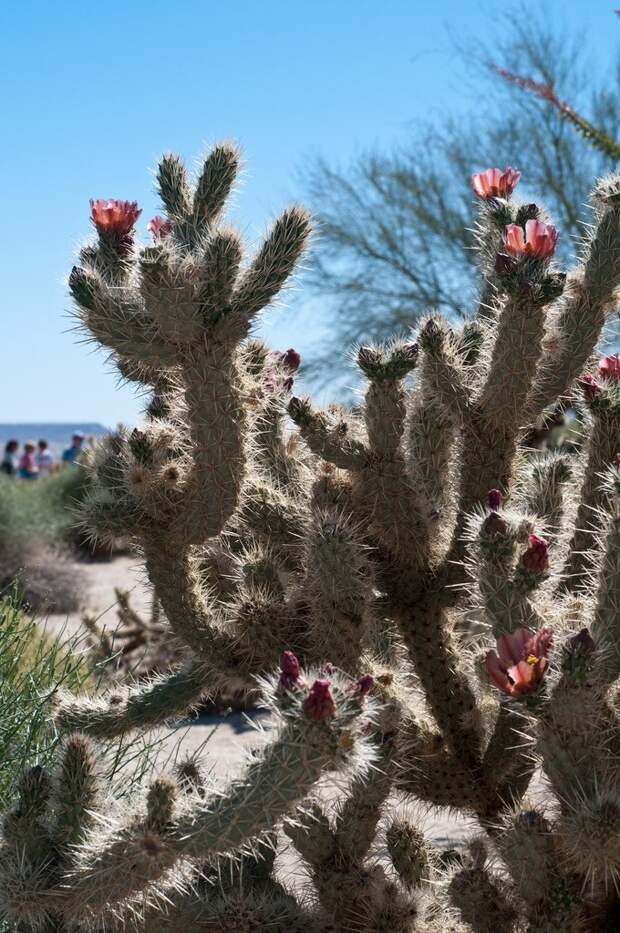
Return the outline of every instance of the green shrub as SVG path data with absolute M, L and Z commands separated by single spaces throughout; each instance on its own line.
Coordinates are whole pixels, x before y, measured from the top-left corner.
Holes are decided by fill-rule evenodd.
M 88 476 L 85 470 L 79 468 L 60 472 L 49 477 L 32 482 L 20 482 L 0 477 L 0 554 L 25 549 L 34 538 L 44 546 L 72 545 L 76 540 L 74 508 L 83 500 L 88 483 Z

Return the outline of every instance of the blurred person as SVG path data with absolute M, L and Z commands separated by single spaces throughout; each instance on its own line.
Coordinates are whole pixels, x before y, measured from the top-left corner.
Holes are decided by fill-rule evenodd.
M 36 447 L 33 441 L 24 442 L 24 447 L 23 452 L 19 460 L 19 467 L 18 474 L 20 478 L 31 480 L 38 478 L 39 472 L 35 455 Z
M 63 464 L 71 466 L 75 466 L 81 453 L 84 440 L 84 434 L 77 432 L 72 435 L 72 445 L 63 452 L 62 459 Z
M 39 476 L 43 478 L 48 476 L 53 472 L 55 464 L 54 458 L 49 448 L 48 442 L 44 439 L 40 439 L 37 446 L 36 462 L 39 472 Z
M 18 454 L 19 442 L 14 439 L 10 439 L 5 445 L 4 453 L 2 461 L 0 465 L 0 471 L 4 474 L 10 477 L 15 477 L 18 469 Z

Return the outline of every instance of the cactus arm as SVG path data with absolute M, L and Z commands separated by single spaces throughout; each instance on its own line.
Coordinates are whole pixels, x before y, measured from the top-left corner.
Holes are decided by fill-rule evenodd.
M 244 335 L 250 323 L 263 308 L 273 300 L 293 271 L 302 253 L 307 245 L 310 234 L 310 217 L 302 208 L 294 207 L 285 211 L 276 221 L 256 256 L 247 270 L 241 277 L 231 300 L 231 316 L 240 332 Z
M 240 154 L 237 148 L 229 143 L 216 144 L 206 156 L 194 190 L 192 208 L 194 224 L 198 227 L 204 225 L 208 228 L 218 217 L 224 207 L 233 186 L 239 170 Z
M 299 530 L 304 528 L 308 520 L 307 510 L 304 502 L 299 498 L 292 497 L 270 485 L 259 483 L 249 483 L 245 488 L 239 513 L 239 517 L 244 526 L 248 528 L 258 537 L 268 543 L 284 566 L 293 569 L 299 569 L 302 550 L 302 543 Z
M 545 534 L 548 539 L 554 540 L 562 528 L 565 511 L 564 494 L 571 475 L 570 460 L 561 453 L 549 451 L 533 459 L 529 465 L 521 496 L 525 508 L 543 520 L 545 525 Z
M 612 498 L 609 507 L 602 559 L 598 575 L 598 586 L 591 630 L 592 637 L 602 650 L 597 662 L 597 678 L 605 683 L 612 684 L 620 675 L 620 475 L 617 469 L 611 474 Z
M 305 861 L 313 867 L 330 860 L 335 855 L 335 839 L 333 830 L 327 817 L 317 802 L 312 801 L 295 811 L 294 818 L 285 821 L 283 827 L 285 833 Z
M 243 777 L 224 794 L 206 801 L 196 800 L 176 809 L 161 832 L 153 834 L 141 813 L 129 814 L 122 825 L 83 849 L 62 887 L 49 892 L 50 900 L 56 901 L 66 915 L 75 919 L 94 914 L 149 888 L 181 859 L 206 857 L 236 850 L 246 841 L 275 826 L 293 805 L 307 795 L 324 772 L 347 762 L 363 769 L 366 758 L 355 758 L 364 740 L 354 738 L 360 706 L 347 699 L 346 686 L 336 692 L 337 706 L 336 718 L 319 722 L 306 718 L 301 709 L 302 697 L 292 698 L 278 736 L 250 766 Z M 344 732 L 348 737 L 346 742 L 341 741 Z
M 491 430 L 501 437 L 514 434 L 521 427 L 522 409 L 531 387 L 541 353 L 545 319 L 544 311 L 539 305 L 521 297 L 509 295 L 499 315 L 488 375 L 478 401 L 483 418 Z
M 75 267 L 69 278 L 69 286 L 77 305 L 77 318 L 91 338 L 118 354 L 125 360 L 140 362 L 160 368 L 174 365 L 175 357 L 162 339 L 156 324 L 146 313 L 137 297 L 132 297 L 130 289 L 124 298 L 108 287 L 94 270 Z
M 347 862 L 361 866 L 368 855 L 375 838 L 384 807 L 393 785 L 395 750 L 393 743 L 387 739 L 380 747 L 377 761 L 370 775 L 361 777 L 352 783 L 349 792 L 339 808 L 334 825 L 334 840 L 336 848 L 336 857 L 342 864 Z
M 186 220 L 191 210 L 192 195 L 185 167 L 180 157 L 175 154 L 168 153 L 163 156 L 159 163 L 157 173 L 157 186 L 160 197 L 169 215 L 171 220 Z
M 459 348 L 452 333 L 440 318 L 430 318 L 423 326 L 419 335 L 419 341 L 423 354 L 421 371 L 426 394 L 435 398 L 444 410 L 452 413 L 457 422 L 461 422 L 471 413 L 472 393 L 467 384 L 463 361 L 460 357 Z
M 522 528 L 531 526 L 530 517 L 491 511 L 484 517 L 477 513 L 472 517 L 471 524 L 476 547 L 471 548 L 469 570 L 480 596 L 485 615 L 495 637 L 523 626 L 537 630 L 543 626 L 543 620 L 529 596 L 529 584 L 514 564 L 517 540 L 524 537 Z
M 474 813 L 481 807 L 483 802 L 479 792 L 471 778 L 471 772 L 462 766 L 453 755 L 442 750 L 429 754 L 420 755 L 414 746 L 409 748 L 401 758 L 403 767 L 401 774 L 397 776 L 397 786 L 405 795 L 422 799 L 437 807 L 452 806 Z
M 181 639 L 195 651 L 220 684 L 224 681 L 240 686 L 249 686 L 248 672 L 243 666 L 234 645 L 234 639 L 219 627 L 216 614 L 209 606 L 209 598 L 202 586 L 197 553 L 190 548 L 174 550 L 166 541 L 153 542 L 145 546 L 144 553 L 146 570 L 157 592 L 170 626 L 177 635 Z
M 492 933 L 497 930 L 514 930 L 517 914 L 514 907 L 510 902 L 509 887 L 496 876 L 492 875 L 484 865 L 475 864 L 466 866 L 455 872 L 448 885 L 448 893 L 451 902 L 474 933 Z
M 233 230 L 225 229 L 210 235 L 200 259 L 198 277 L 197 298 L 204 318 L 217 323 L 225 316 L 237 278 L 242 257 L 242 250 L 238 234 Z
M 307 639 L 308 656 L 313 663 L 331 661 L 351 674 L 358 673 L 369 609 L 374 597 L 374 577 L 368 551 L 350 520 L 333 510 L 325 513 L 315 513 L 306 533 L 304 561 L 305 573 L 299 592 L 299 601 L 308 608 Z
M 277 487 L 290 488 L 294 491 L 302 488 L 303 478 L 303 466 L 300 461 L 299 450 L 295 449 L 294 441 L 285 439 L 284 424 L 285 409 L 282 397 L 275 395 L 265 400 L 254 424 L 254 436 L 253 441 L 257 463 L 267 476 Z
M 80 731 L 97 738 L 111 738 L 130 731 L 160 724 L 175 715 L 184 715 L 206 693 L 217 690 L 221 683 L 215 674 L 210 673 L 204 662 L 191 662 L 181 668 L 131 687 L 113 689 L 99 697 L 92 698 L 60 693 L 55 700 L 54 719 L 63 731 Z
M 186 360 L 184 371 L 187 382 L 185 394 L 188 407 L 189 423 L 193 444 L 191 469 L 183 490 L 182 504 L 171 528 L 171 534 L 184 544 L 199 543 L 220 533 L 238 506 L 241 486 L 245 470 L 244 432 L 245 426 L 241 381 L 235 357 L 216 348 L 212 350 L 205 349 Z
M 421 580 L 414 590 L 409 574 L 402 579 L 400 574 L 386 576 L 385 582 L 393 612 L 412 663 L 418 676 L 430 710 L 441 732 L 447 747 L 457 760 L 459 768 L 479 768 L 481 752 L 481 743 L 476 698 L 468 678 L 463 659 L 459 654 L 437 591 L 433 574 Z
M 620 448 L 620 398 L 604 400 L 611 405 L 594 412 L 594 420 L 587 448 L 587 460 L 584 470 L 573 534 L 571 539 L 563 573 L 566 588 L 573 591 L 581 588 L 586 581 L 591 564 L 590 556 L 597 546 L 597 539 L 600 529 L 600 514 L 606 503 L 608 492 L 602 481 L 602 477 L 614 460 Z
M 407 428 L 408 465 L 412 484 L 419 490 L 420 498 L 428 503 L 427 513 L 441 518 L 451 507 L 451 474 L 453 462 L 452 456 L 457 430 L 457 421 L 430 392 L 421 391 L 413 401 Z
M 535 740 L 532 728 L 519 712 L 502 699 L 493 730 L 483 756 L 481 769 L 485 786 L 488 790 L 484 807 L 478 810 L 478 815 L 483 826 L 493 833 L 497 823 L 498 815 L 506 811 L 507 807 L 517 805 L 526 793 L 537 764 L 533 751 Z
M 509 869 L 512 880 L 527 909 L 527 914 L 530 922 L 528 929 L 534 933 L 557 933 L 579 929 L 583 920 L 584 897 L 576 879 L 563 870 L 558 857 L 550 824 L 538 810 L 525 806 L 513 814 L 496 837 L 496 844 Z
M 597 344 L 614 300 L 615 291 L 620 282 L 620 180 L 618 175 L 611 175 L 601 181 L 593 193 L 593 199 L 601 205 L 598 223 L 593 233 L 584 245 L 585 260 L 582 268 L 570 283 L 560 305 L 549 348 L 544 353 L 528 404 L 528 420 L 533 420 L 549 405 L 564 395 L 585 367 Z
M 343 469 L 358 470 L 362 468 L 367 459 L 367 452 L 363 442 L 353 437 L 348 437 L 350 430 L 348 423 L 342 419 L 334 423 L 325 413 L 314 411 L 309 401 L 293 397 L 288 406 L 289 415 L 298 427 L 303 438 L 312 452 L 328 462 Z
M 95 822 L 94 813 L 100 807 L 102 794 L 101 780 L 93 748 L 85 735 L 73 734 L 65 740 L 60 764 L 55 779 L 53 793 L 54 825 L 52 831 L 55 845 L 62 850 L 66 860 L 71 847 L 83 842 Z

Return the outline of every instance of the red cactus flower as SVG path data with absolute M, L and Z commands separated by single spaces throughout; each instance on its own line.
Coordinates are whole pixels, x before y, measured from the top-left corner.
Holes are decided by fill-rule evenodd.
M 279 683 L 281 687 L 289 690 L 302 685 L 301 670 L 298 659 L 292 651 L 288 650 L 282 653 L 280 660 L 280 676 Z
M 120 236 L 126 236 L 131 232 L 142 211 L 138 207 L 138 203 L 113 199 L 109 200 L 102 199 L 96 200 L 91 199 L 90 204 L 92 221 L 99 232 L 116 234 Z
M 598 369 L 601 377 L 611 380 L 620 380 L 620 354 L 618 353 L 603 358 L 599 363 Z
M 487 653 L 485 660 L 487 673 L 499 689 L 511 696 L 519 696 L 532 693 L 537 689 L 548 667 L 548 660 L 553 641 L 552 629 L 544 628 L 535 633 L 526 628 L 519 628 L 512 633 L 500 636 L 497 641 L 497 652 L 492 650 Z
M 472 174 L 471 180 L 472 186 L 475 193 L 479 198 L 488 199 L 500 197 L 503 198 L 509 198 L 517 185 L 521 177 L 521 173 L 517 170 L 511 167 L 507 167 L 503 172 L 497 168 L 491 168 L 481 173 Z
M 504 234 L 504 244 L 508 253 L 517 257 L 523 256 L 541 259 L 547 258 L 553 255 L 557 244 L 559 234 L 555 226 L 531 218 L 525 225 L 525 232 L 519 224 L 510 224 L 505 227 Z
M 500 509 L 503 502 L 503 496 L 500 490 L 496 489 L 492 489 L 488 491 L 486 498 L 486 503 L 489 508 L 494 511 L 498 511 Z
M 155 241 L 159 241 L 165 238 L 172 230 L 172 222 L 158 215 L 151 219 L 147 225 L 147 229 Z
M 602 391 L 601 387 L 595 378 L 589 374 L 584 374 L 577 379 L 577 383 L 582 391 L 584 396 L 587 401 L 592 401 L 599 397 Z
M 543 573 L 547 570 L 549 563 L 548 548 L 548 544 L 545 540 L 534 534 L 528 535 L 528 547 L 521 557 L 521 564 L 524 569 L 533 574 L 538 575 Z
M 317 721 L 322 721 L 328 719 L 333 718 L 336 712 L 336 705 L 330 689 L 331 685 L 330 681 L 321 679 L 314 682 L 303 704 L 303 709 L 307 718 Z

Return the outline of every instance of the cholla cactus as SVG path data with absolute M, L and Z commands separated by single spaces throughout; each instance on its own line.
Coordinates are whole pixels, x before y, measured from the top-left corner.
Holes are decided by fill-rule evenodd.
M 145 426 L 111 435 L 97 450 L 83 521 L 96 537 L 130 536 L 141 550 L 153 591 L 187 658 L 167 673 L 93 697 L 59 695 L 52 710 L 58 727 L 70 733 L 56 776 L 32 769 L 21 779 L 16 806 L 5 816 L 0 859 L 2 912 L 21 930 L 260 931 L 404 933 L 616 930 L 620 913 L 620 797 L 618 790 L 620 630 L 620 362 L 613 356 L 596 365 L 596 349 L 620 283 L 620 175 L 603 179 L 593 192 L 594 222 L 584 239 L 580 264 L 568 277 L 553 266 L 557 232 L 540 207 L 513 200 L 519 172 L 492 170 L 474 177 L 482 283 L 478 310 L 459 331 L 432 315 L 416 334 L 383 346 L 360 346 L 356 359 L 367 386 L 364 405 L 317 411 L 309 400 L 289 395 L 300 360 L 296 352 L 273 353 L 250 335 L 253 322 L 287 282 L 309 239 L 309 217 L 296 207 L 279 217 L 255 258 L 244 263 L 239 237 L 219 220 L 238 167 L 238 152 L 227 144 L 213 149 L 193 186 L 179 158 L 164 156 L 157 177 L 166 216 L 150 222 L 153 245 L 136 244 L 137 204 L 93 202 L 97 244 L 84 248 L 69 281 L 85 329 L 113 354 L 123 375 L 152 388 Z M 205 695 L 258 685 L 280 724 L 272 742 L 228 793 L 211 792 L 195 761 L 153 782 L 143 801 L 109 802 L 98 787 L 90 741 L 146 728 L 183 713 Z M 522 441 L 552 405 L 572 403 L 582 410 L 584 441 L 581 454 L 528 452 Z M 440 852 L 401 807 L 414 800 L 474 817 L 480 829 L 461 852 Z M 288 889 L 273 866 L 282 828 L 307 870 L 307 890 Z M 342 766 L 349 777 L 331 806 L 315 788 L 321 777 Z M 528 800 L 530 782 L 543 773 L 548 790 L 543 804 Z

